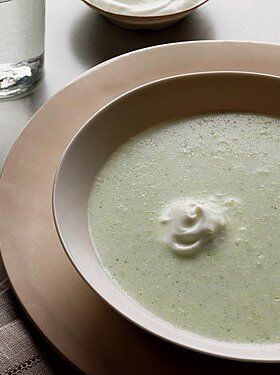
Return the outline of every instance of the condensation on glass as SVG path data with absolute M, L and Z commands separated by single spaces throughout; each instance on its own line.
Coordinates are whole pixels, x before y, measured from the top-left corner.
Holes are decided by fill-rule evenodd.
M 45 0 L 0 0 L 0 98 L 7 98 L 26 93 L 38 80 L 41 76 L 43 71 L 44 55 L 45 10 Z

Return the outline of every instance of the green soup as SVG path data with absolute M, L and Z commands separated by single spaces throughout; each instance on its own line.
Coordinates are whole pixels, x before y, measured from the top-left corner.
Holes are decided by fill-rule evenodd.
M 280 342 L 280 136 L 280 120 L 272 117 L 249 114 L 222 113 L 202 115 L 171 123 L 165 123 L 141 133 L 130 139 L 116 150 L 101 170 L 93 186 L 89 202 L 89 228 L 100 259 L 106 271 L 125 293 L 160 318 L 175 326 L 215 339 L 237 342 L 272 343 Z M 200 199 L 213 198 L 226 208 L 227 222 L 223 231 L 213 240 L 204 245 L 200 251 L 190 256 L 181 256 L 172 252 L 164 240 L 164 228 L 159 219 L 164 208 L 170 201 L 189 197 Z

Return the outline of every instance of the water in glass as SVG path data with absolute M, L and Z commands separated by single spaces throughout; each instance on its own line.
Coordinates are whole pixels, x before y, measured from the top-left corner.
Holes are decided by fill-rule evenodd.
M 0 0 L 0 99 L 22 94 L 27 92 L 41 76 L 43 71 L 44 51 L 45 8 L 45 0 Z

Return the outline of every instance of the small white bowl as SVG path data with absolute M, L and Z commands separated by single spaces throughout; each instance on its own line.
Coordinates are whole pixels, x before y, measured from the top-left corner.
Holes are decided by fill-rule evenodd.
M 103 15 L 115 24 L 122 27 L 130 29 L 159 29 L 168 27 L 182 19 L 192 12 L 197 8 L 205 3 L 210 0 L 197 0 L 195 4 L 191 6 L 186 4 L 184 10 L 175 13 L 171 13 L 160 15 L 143 16 L 141 15 L 131 15 L 111 12 L 98 6 L 97 5 L 95 0 L 81 0 L 83 1 L 92 8 Z
M 263 113 L 280 117 L 280 78 L 252 73 L 233 73 L 217 72 L 184 75 L 162 80 L 143 86 L 120 97 L 100 111 L 79 131 L 66 150 L 58 167 L 53 190 L 53 205 L 54 217 L 60 239 L 67 255 L 87 284 L 115 309 L 124 316 L 142 328 L 160 337 L 183 347 L 217 356 L 240 360 L 270 362 L 280 362 L 280 344 L 243 344 L 213 340 L 172 326 L 149 312 L 133 300 L 113 282 L 102 266 L 91 240 L 88 228 L 87 215 L 88 200 L 94 179 L 108 158 L 118 146 L 134 135 L 156 124 L 205 112 L 218 111 L 235 111 Z

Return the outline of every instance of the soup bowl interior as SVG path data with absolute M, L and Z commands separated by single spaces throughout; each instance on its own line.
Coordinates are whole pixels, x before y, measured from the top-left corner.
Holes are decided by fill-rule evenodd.
M 192 74 L 168 78 L 145 85 L 122 96 L 105 107 L 89 120 L 73 139 L 63 155 L 56 174 L 53 191 L 53 208 L 55 221 L 59 236 L 66 252 L 76 269 L 88 284 L 92 288 L 117 311 L 139 326 L 160 337 L 187 348 L 218 356 L 241 360 L 271 362 L 280 360 L 280 344 L 243 344 L 218 341 L 177 328 L 158 318 L 133 300 L 113 282 L 102 266 L 89 234 L 87 214 L 89 195 L 94 181 L 105 162 L 116 149 L 127 140 L 138 133 L 163 122 L 177 120 L 201 113 L 234 111 L 259 113 L 280 116 L 280 78 L 250 73 L 233 72 L 231 73 L 217 72 Z

